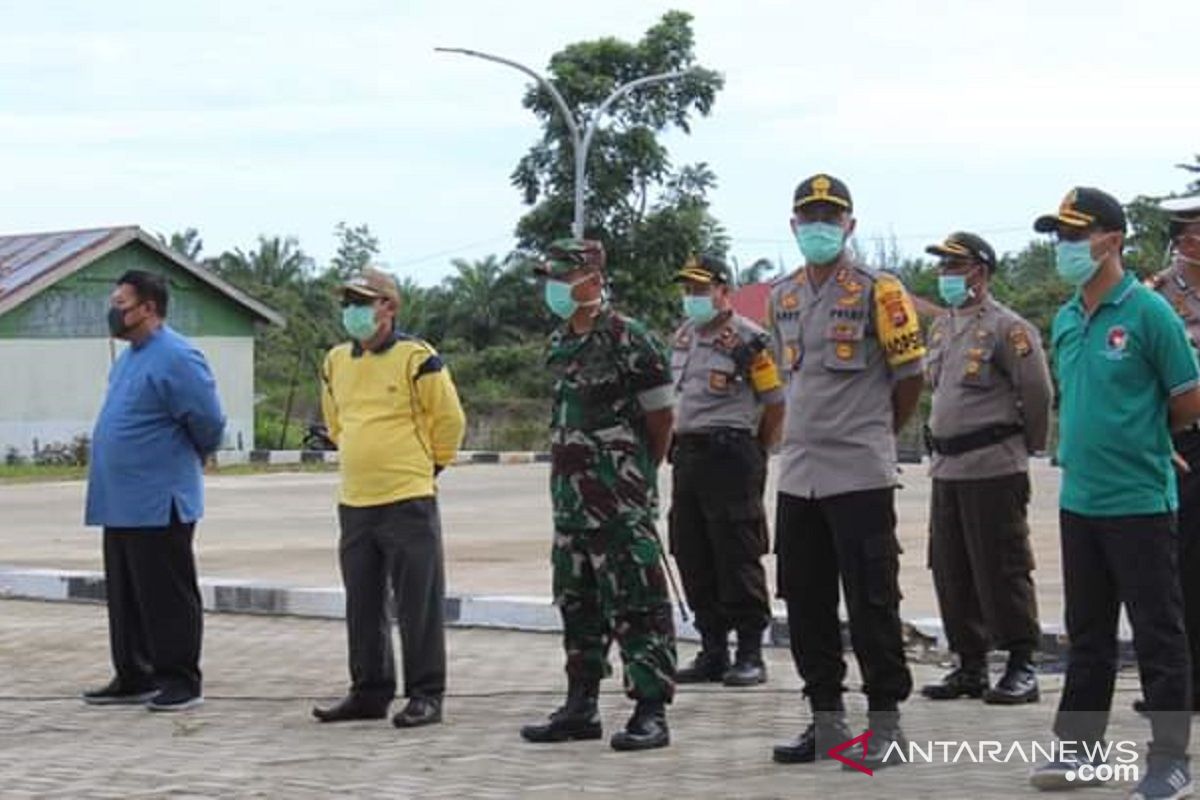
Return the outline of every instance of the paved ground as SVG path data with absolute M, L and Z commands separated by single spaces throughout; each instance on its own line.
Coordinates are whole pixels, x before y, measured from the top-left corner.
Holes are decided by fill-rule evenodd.
M 451 668 L 447 725 L 403 733 L 382 722 L 321 727 L 308 717 L 313 698 L 330 698 L 341 691 L 345 678 L 343 629 L 336 621 L 214 615 L 206 618 L 205 666 L 209 703 L 186 715 L 154 715 L 137 708 L 93 709 L 73 699 L 79 689 L 107 679 L 106 624 L 102 607 L 0 600 L 0 796 L 6 798 L 279 797 L 705 797 L 972 798 L 976 800 L 1029 796 L 1025 764 L 913 764 L 869 776 L 843 772 L 835 765 L 781 767 L 770 762 L 770 745 L 806 724 L 786 651 L 770 651 L 771 682 L 759 690 L 684 689 L 670 714 L 674 746 L 647 754 L 616 754 L 602 742 L 540 747 L 520 742 L 515 729 L 556 705 L 563 682 L 556 636 L 471 630 L 450 632 Z M 909 737 L 921 741 L 1049 741 L 1047 727 L 1057 696 L 1058 677 L 1047 676 L 1043 704 L 1003 710 L 968 701 L 947 706 L 914 699 L 904 709 Z M 1128 707 L 1137 689 L 1127 676 L 1121 682 L 1111 736 L 1141 742 L 1148 733 Z M 608 730 L 624 720 L 630 706 L 609 681 L 602 705 Z M 1071 797 L 1120 798 L 1128 787 L 1111 787 Z M 914 667 L 918 683 L 931 679 L 939 670 L 922 664 Z M 853 720 L 862 725 L 862 705 L 853 695 Z
M 335 551 L 336 525 L 333 511 L 337 478 L 334 473 L 212 477 L 208 482 L 208 514 L 199 531 L 198 548 L 201 570 L 205 576 L 257 579 L 297 586 L 339 585 Z M 475 465 L 450 469 L 441 479 L 449 590 L 462 594 L 548 595 L 549 510 L 546 465 Z M 97 570 L 101 568 L 97 535 L 81 525 L 84 485 L 77 483 L 0 485 L 0 564 Z M 897 494 L 902 556 L 903 615 L 908 618 L 938 615 L 929 573 L 925 566 L 930 483 L 924 467 L 908 466 L 901 478 L 904 488 Z M 1041 462 L 1034 467 L 1031 518 L 1043 622 L 1059 623 L 1061 616 L 1061 586 L 1057 524 L 1058 471 Z M 669 496 L 669 472 L 663 471 L 664 496 Z M 773 516 L 774 475 L 767 499 Z M 768 561 L 768 574 L 773 576 L 773 561 Z

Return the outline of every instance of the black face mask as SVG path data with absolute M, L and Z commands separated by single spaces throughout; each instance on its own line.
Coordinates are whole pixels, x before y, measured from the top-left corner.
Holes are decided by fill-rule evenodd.
M 112 337 L 118 338 L 129 330 L 131 326 L 127 325 L 125 321 L 127 310 L 114 307 L 110 307 L 107 313 L 107 323 L 109 331 Z

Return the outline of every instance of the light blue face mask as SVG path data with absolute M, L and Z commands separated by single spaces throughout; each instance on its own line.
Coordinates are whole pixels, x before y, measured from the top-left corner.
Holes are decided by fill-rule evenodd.
M 702 325 L 712 320 L 718 313 L 713 303 L 711 295 L 684 295 L 682 304 L 685 317 L 698 325 Z
M 549 310 L 558 317 L 565 319 L 570 318 L 578 309 L 582 305 L 598 305 L 603 301 L 599 300 L 582 303 L 572 298 L 574 287 L 588 280 L 593 276 L 588 275 L 573 282 L 569 282 L 547 278 L 544 285 L 544 301 Z
M 939 295 L 943 301 L 952 307 L 957 308 L 963 305 L 971 297 L 971 292 L 967 285 L 966 275 L 938 275 L 938 289 Z
M 1082 287 L 1093 277 L 1099 266 L 1091 254 L 1091 245 L 1088 239 L 1078 241 L 1060 241 L 1055 245 L 1056 269 L 1059 276 L 1070 285 L 1076 288 Z
M 801 253 L 809 264 L 822 265 L 832 263 L 842 251 L 845 239 L 845 233 L 842 227 L 836 224 L 821 222 L 807 222 L 797 226 L 794 232 Z
M 370 305 L 350 305 L 342 309 L 342 325 L 346 332 L 354 339 L 360 342 L 370 340 L 379 328 L 375 318 L 375 308 Z

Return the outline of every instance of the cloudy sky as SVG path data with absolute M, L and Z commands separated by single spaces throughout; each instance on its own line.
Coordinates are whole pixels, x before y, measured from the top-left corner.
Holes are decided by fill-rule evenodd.
M 760 256 L 796 260 L 787 222 L 794 183 L 816 170 L 844 177 L 855 195 L 861 234 L 895 238 L 908 253 L 958 227 L 984 232 L 1000 249 L 1017 249 L 1030 238 L 1029 223 L 1076 183 L 1102 185 L 1122 199 L 1181 190 L 1187 177 L 1172 165 L 1200 152 L 1200 2 L 1190 0 L 907 0 L 651 2 L 647 0 L 466 2 L 461 0 L 0 0 L 0 233 L 135 223 L 162 233 L 196 226 L 209 253 L 252 244 L 259 233 L 293 235 L 322 262 L 333 252 L 336 222 L 368 223 L 381 239 L 385 264 L 426 284 L 446 274 L 449 259 L 507 252 L 522 205 L 507 176 L 539 131 L 534 117 L 520 107 L 525 78 L 500 66 L 432 52 L 437 45 L 467 47 L 507 55 L 539 68 L 564 44 L 605 34 L 635 40 L 670 7 L 694 13 L 699 60 L 727 77 L 711 116 L 668 141 L 675 162 L 708 161 L 721 180 L 713 208 L 733 237 L 733 253 L 744 263 Z

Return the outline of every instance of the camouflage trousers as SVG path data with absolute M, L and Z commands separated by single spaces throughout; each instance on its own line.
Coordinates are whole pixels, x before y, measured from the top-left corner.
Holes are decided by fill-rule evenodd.
M 617 522 L 595 530 L 556 530 L 552 556 L 554 597 L 563 618 L 566 671 L 572 679 L 599 680 L 612 674 L 607 654 L 613 637 L 617 638 L 624 668 L 624 687 L 629 698 L 672 700 L 676 659 L 674 624 L 660 545 L 652 519 Z

